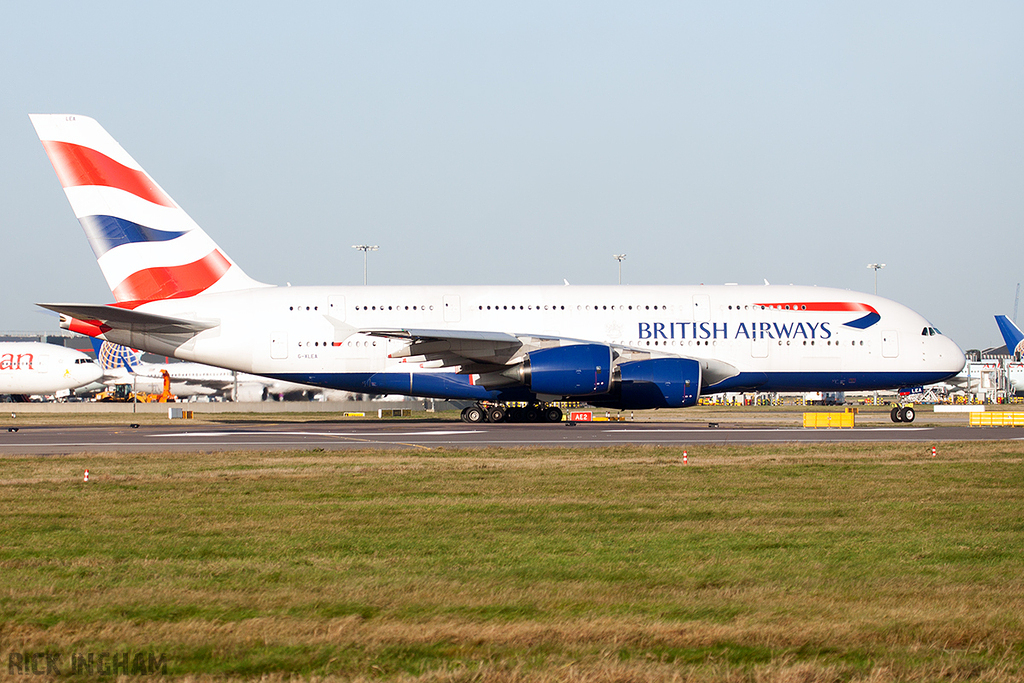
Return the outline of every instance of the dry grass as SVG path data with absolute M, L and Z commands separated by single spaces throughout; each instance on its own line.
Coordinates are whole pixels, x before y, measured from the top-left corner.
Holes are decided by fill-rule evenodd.
M 922 445 L 690 447 L 687 467 L 676 448 L 400 452 L 148 454 L 2 458 L 0 500 L 6 523 L 0 534 L 1 652 L 161 651 L 167 655 L 172 676 L 198 680 L 283 679 L 293 674 L 322 680 L 523 681 L 735 680 L 754 681 L 1024 680 L 1024 444 L 1001 442 L 946 445 L 935 460 Z M 79 481 L 86 466 L 94 481 Z

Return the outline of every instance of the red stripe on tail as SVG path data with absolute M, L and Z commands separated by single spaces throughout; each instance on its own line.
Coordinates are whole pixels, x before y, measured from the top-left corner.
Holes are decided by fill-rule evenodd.
M 123 280 L 113 291 L 115 298 L 118 302 L 129 301 L 148 301 L 166 299 L 184 298 L 198 294 L 215 284 L 227 271 L 232 265 L 219 250 L 214 250 L 205 257 L 195 262 L 179 266 L 157 267 L 138 271 Z
M 128 167 L 93 149 L 71 143 L 55 141 L 43 141 L 44 147 L 63 187 L 69 187 L 95 185 L 110 187 L 123 190 L 158 205 L 175 208 L 174 202 L 151 181 L 145 173 Z

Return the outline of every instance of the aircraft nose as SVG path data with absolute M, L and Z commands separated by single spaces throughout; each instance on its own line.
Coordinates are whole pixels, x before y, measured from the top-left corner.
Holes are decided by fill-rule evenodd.
M 103 376 L 103 370 L 98 364 L 88 364 L 82 372 L 81 380 L 82 380 L 84 384 L 88 384 L 100 381 Z
M 953 340 L 943 336 L 939 338 L 942 343 L 937 350 L 937 359 L 941 364 L 943 370 L 953 374 L 959 373 L 966 366 L 966 357 L 963 351 Z

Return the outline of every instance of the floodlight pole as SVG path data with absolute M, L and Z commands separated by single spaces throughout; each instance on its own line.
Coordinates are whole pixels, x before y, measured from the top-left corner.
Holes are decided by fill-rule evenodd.
M 867 265 L 867 268 L 874 270 L 874 294 L 877 295 L 877 278 L 878 270 L 884 268 L 886 264 L 882 263 L 872 263 Z M 873 395 L 873 405 L 878 405 L 878 394 L 877 389 Z
M 364 253 L 363 285 L 367 285 L 367 251 L 375 251 L 379 249 L 379 246 L 375 245 L 352 245 L 352 248 L 363 252 Z
M 878 271 L 886 266 L 886 264 L 873 263 L 867 265 L 867 268 L 874 270 L 874 294 L 877 295 L 877 277 Z
M 621 285 L 622 283 L 622 261 L 626 258 L 626 254 L 614 254 L 613 258 L 618 261 L 618 284 Z

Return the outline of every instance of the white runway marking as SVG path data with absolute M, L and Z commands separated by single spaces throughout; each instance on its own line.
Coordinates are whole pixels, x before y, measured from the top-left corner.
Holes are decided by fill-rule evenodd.
M 314 432 L 292 431 L 251 431 L 234 430 L 230 431 L 165 433 L 146 435 L 152 438 L 163 438 L 240 436 L 262 437 L 269 436 L 296 436 L 377 438 L 397 436 L 438 436 L 464 435 L 481 433 L 482 430 L 458 431 L 391 432 L 382 434 L 370 432 Z

